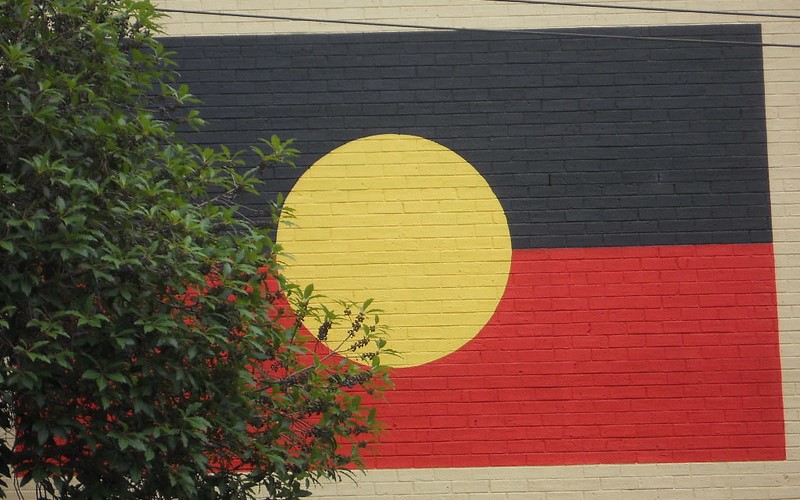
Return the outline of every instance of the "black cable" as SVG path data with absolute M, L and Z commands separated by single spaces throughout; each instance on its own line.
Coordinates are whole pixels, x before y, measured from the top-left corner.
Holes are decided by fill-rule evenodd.
M 661 7 L 649 7 L 629 5 L 596 4 L 590 3 L 569 2 L 537 0 L 486 0 L 486 1 L 510 3 L 520 3 L 538 5 L 546 5 L 611 9 L 677 13 L 686 13 L 716 15 L 748 17 L 774 18 L 785 19 L 800 20 L 800 15 L 763 13 L 755 12 L 733 11 L 704 10 L 696 9 L 685 9 Z
M 323 23 L 370 26 L 408 28 L 427 30 L 456 30 L 459 28 L 451 28 L 432 26 L 403 24 L 399 23 L 386 23 L 366 21 L 341 20 L 308 18 L 259 14 L 252 14 L 232 12 L 210 11 L 205 11 L 182 9 L 156 8 L 155 10 L 159 12 L 192 14 L 203 15 L 211 15 L 247 18 L 290 21 Z
M 728 40 L 671 37 L 651 36 L 619 35 L 579 32 L 566 32 L 549 30 L 465 28 L 429 25 L 420 25 L 397 23 L 345 20 L 323 19 L 228 12 L 206 11 L 183 9 L 155 8 L 159 12 L 246 18 L 259 19 L 354 25 L 411 29 L 466 32 L 465 31 L 477 32 L 506 33 L 510 32 L 569 37 L 598 38 L 662 41 L 714 44 L 767 47 L 800 48 L 800 44 L 769 43 Z

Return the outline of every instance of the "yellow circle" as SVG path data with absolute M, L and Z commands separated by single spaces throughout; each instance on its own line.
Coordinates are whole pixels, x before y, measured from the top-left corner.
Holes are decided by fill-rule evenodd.
M 303 286 L 313 283 L 315 291 L 330 299 L 361 301 L 373 297 L 373 306 L 382 309 L 381 322 L 389 327 L 387 347 L 400 352 L 403 357 L 382 360 L 395 367 L 415 366 L 436 360 L 456 350 L 473 338 L 492 316 L 505 288 L 511 260 L 511 239 L 503 208 L 485 180 L 468 162 L 449 149 L 430 140 L 414 136 L 389 134 L 356 139 L 328 153 L 305 172 L 287 197 L 285 205 L 294 212 L 290 225 L 281 224 L 277 238 L 287 255 L 285 274 L 291 281 Z M 344 338 L 344 329 L 331 329 L 328 345 L 335 348 Z M 309 319 L 305 325 L 314 333 L 320 325 Z

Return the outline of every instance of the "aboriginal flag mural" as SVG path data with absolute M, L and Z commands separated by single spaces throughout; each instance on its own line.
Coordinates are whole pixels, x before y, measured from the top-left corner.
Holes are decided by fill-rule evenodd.
M 542 32 L 416 32 L 365 34 L 169 38 L 184 79 L 201 99 L 209 126 L 190 140 L 243 148 L 272 133 L 295 138 L 303 154 L 297 169 L 275 168 L 263 198 L 244 200 L 256 209 L 277 192 L 288 193 L 287 204 L 296 209 L 295 227 L 279 231 L 278 238 L 297 259 L 288 267 L 291 278 L 311 281 L 324 294 L 375 299 L 391 329 L 391 346 L 405 354 L 393 363 L 395 387 L 377 407 L 387 429 L 366 462 L 376 468 L 711 461 L 783 460 L 785 447 L 760 35 L 758 25 L 730 25 Z

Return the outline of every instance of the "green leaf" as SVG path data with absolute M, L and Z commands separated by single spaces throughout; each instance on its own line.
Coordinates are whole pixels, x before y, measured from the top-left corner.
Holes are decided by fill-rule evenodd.
M 115 382 L 120 383 L 128 383 L 129 381 L 127 377 L 120 373 L 112 373 L 108 375 L 107 374 L 107 378 Z
M 85 371 L 84 372 L 81 377 L 82 379 L 91 380 L 96 380 L 102 376 L 100 373 L 94 370 L 90 369 L 89 369 Z

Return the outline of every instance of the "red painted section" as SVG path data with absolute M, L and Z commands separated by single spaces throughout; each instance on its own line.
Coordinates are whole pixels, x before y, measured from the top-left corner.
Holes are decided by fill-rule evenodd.
M 785 460 L 785 443 L 773 250 L 771 244 L 535 250 L 515 250 L 508 287 L 493 319 L 470 344 L 447 358 L 418 367 L 394 370 L 395 390 L 389 391 L 377 414 L 388 427 L 366 461 L 369 468 L 495 466 L 659 462 Z

